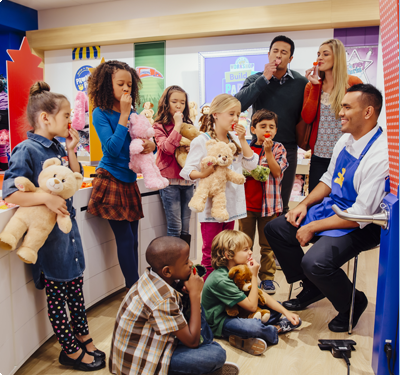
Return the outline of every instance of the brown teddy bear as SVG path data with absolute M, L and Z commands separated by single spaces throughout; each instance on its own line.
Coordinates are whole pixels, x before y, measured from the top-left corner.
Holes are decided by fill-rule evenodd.
M 211 215 L 219 222 L 223 222 L 229 219 L 229 214 L 226 208 L 226 197 L 225 193 L 227 180 L 237 184 L 244 184 L 245 180 L 244 176 L 235 172 L 228 168 L 232 164 L 234 154 L 236 151 L 236 146 L 232 143 L 217 142 L 213 139 L 206 142 L 207 156 L 201 162 L 203 169 L 207 166 L 214 165 L 215 172 L 200 181 L 196 189 L 193 197 L 189 203 L 189 208 L 195 212 L 202 212 L 205 208 L 206 202 L 209 197 L 212 199 Z
M 182 139 L 181 137 L 180 145 L 175 151 L 175 157 L 179 165 L 183 168 L 186 162 L 188 152 L 187 151 L 186 147 L 190 146 L 191 141 L 199 135 L 200 135 L 200 133 L 196 128 L 196 127 L 190 124 L 184 123 L 183 122 L 180 132 L 181 135 L 182 133 Z
M 269 320 L 270 316 L 270 311 L 264 307 L 267 306 L 265 298 L 262 290 L 258 289 L 258 305 L 257 310 L 254 314 L 250 312 L 237 305 L 230 307 L 227 306 L 225 310 L 229 316 L 233 317 L 237 316 L 241 318 L 258 319 L 265 323 Z M 252 276 L 250 269 L 247 265 L 239 265 L 231 268 L 228 275 L 230 279 L 232 279 L 239 289 L 243 291 L 247 296 L 252 288 L 251 282 Z
M 56 222 L 62 232 L 69 233 L 72 228 L 72 223 L 69 216 L 59 215 L 48 209 L 46 205 L 39 205 L 41 206 L 19 207 L 0 235 L 0 248 L 11 251 L 15 249 L 20 239 L 26 234 L 20 247 L 17 252 L 20 259 L 27 263 L 36 263 L 37 259 L 37 253 L 45 242 L 48 236 L 53 229 Z M 32 192 L 39 194 L 44 192 L 59 196 L 65 199 L 72 197 L 82 184 L 83 176 L 79 173 L 73 172 L 68 168 L 60 165 L 61 161 L 57 158 L 46 159 L 43 165 L 43 169 L 38 178 L 39 188 L 36 188 L 31 181 L 24 177 L 19 177 L 15 178 L 15 186 L 22 192 Z
M 200 132 L 206 132 L 207 130 L 208 116 L 210 108 L 210 106 L 206 105 L 204 105 L 201 110 L 202 115 L 199 120 L 199 128 Z

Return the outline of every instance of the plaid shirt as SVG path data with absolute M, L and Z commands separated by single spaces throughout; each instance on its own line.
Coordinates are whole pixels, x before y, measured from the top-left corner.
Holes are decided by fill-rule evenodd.
M 277 178 L 273 177 L 271 172 L 266 182 L 261 182 L 263 194 L 262 195 L 262 209 L 261 211 L 262 217 L 271 216 L 283 212 L 283 206 L 281 194 L 281 185 L 284 171 L 286 170 L 288 166 L 286 150 L 282 144 L 278 142 L 273 142 L 272 152 L 274 157 L 281 169 L 281 175 Z M 269 167 L 265 154 L 264 148 L 262 148 L 259 157 L 259 165 Z M 251 142 L 250 146 L 254 145 L 257 140 L 256 138 Z
M 180 309 L 181 299 L 177 291 L 170 286 L 149 268 L 148 268 L 124 298 L 117 315 L 112 341 L 109 363 L 109 369 L 112 374 L 131 375 L 135 374 L 148 375 L 158 374 L 167 375 L 172 354 L 176 344 L 175 337 L 170 334 L 185 327 L 187 323 Z
M 286 82 L 287 82 L 289 78 L 290 78 L 294 79 L 293 75 L 290 70 L 291 69 L 287 69 L 287 71 L 283 77 L 280 80 L 274 76 L 273 75 L 271 79 L 273 79 L 280 82 L 280 85 L 282 85 Z M 263 76 L 264 78 L 267 82 L 269 85 L 269 80 Z

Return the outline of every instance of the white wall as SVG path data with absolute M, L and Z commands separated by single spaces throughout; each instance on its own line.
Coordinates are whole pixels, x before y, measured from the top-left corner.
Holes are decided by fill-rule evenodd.
M 199 67 L 198 52 L 204 52 L 269 47 L 270 42 L 277 33 L 256 34 L 176 40 L 166 42 L 166 87 L 173 84 L 181 86 L 188 92 L 190 100 L 200 104 L 200 96 Z M 65 94 L 73 105 L 74 93 L 72 54 L 72 49 L 45 52 L 45 79 L 50 85 L 53 91 Z M 303 74 L 305 70 L 312 66 L 312 62 L 315 61 L 318 47 L 323 41 L 333 37 L 333 29 L 287 32 L 281 32 L 295 41 L 295 49 L 294 58 L 291 64 L 291 68 Z M 134 44 L 122 44 L 118 45 L 101 47 L 101 56 L 108 60 L 113 59 L 123 61 L 134 67 Z M 379 50 L 377 86 L 384 94 L 382 53 L 380 43 Z M 379 122 L 381 126 L 386 127 L 386 115 L 383 109 Z M 86 60 L 89 65 L 91 60 Z
M 262 6 L 303 2 L 305 0 L 247 0 L 244 4 L 243 0 L 216 1 L 216 0 L 189 1 L 173 0 L 154 0 L 147 2 L 136 0 L 120 0 L 88 5 L 72 6 L 64 8 L 41 10 L 38 13 L 39 29 L 54 28 L 102 22 L 118 21 L 130 19 L 182 14 L 212 11 L 232 9 L 238 8 Z M 324 1 L 322 0 L 307 0 L 310 1 Z

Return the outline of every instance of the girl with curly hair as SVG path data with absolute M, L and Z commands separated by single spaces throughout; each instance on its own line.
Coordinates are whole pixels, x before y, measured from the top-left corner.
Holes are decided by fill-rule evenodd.
M 189 230 L 191 211 L 187 206 L 193 195 L 193 182 L 184 180 L 179 174 L 182 169 L 175 159 L 175 149 L 179 147 L 182 136 L 180 132 L 183 122 L 192 124 L 189 114 L 187 94 L 180 86 L 171 86 L 166 88 L 159 101 L 157 114 L 155 122 L 153 126 L 155 131 L 155 138 L 158 150 L 156 162 L 162 176 L 169 179 L 169 186 L 159 191 L 166 215 L 167 225 L 167 235 L 170 236 L 180 237 L 190 245 L 191 235 L 190 237 Z
M 141 82 L 137 72 L 126 63 L 114 60 L 100 64 L 89 78 L 88 94 L 94 105 L 93 118 L 93 123 L 102 145 L 103 156 L 96 170 L 97 176 L 93 181 L 93 190 L 88 207 L 89 213 L 108 220 L 116 238 L 119 263 L 128 289 L 138 280 L 138 220 L 143 217 L 140 192 L 137 185 L 135 173 L 129 169 L 130 154 L 129 147 L 131 140 L 128 130 L 128 121 L 130 115 L 140 103 L 138 92 Z M 144 154 L 154 152 L 155 144 L 148 140 L 143 140 Z

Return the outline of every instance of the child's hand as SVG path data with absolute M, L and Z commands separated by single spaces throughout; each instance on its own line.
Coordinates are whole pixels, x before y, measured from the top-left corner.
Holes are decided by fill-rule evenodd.
M 62 198 L 58 196 L 50 194 L 47 194 L 44 204 L 45 204 L 47 208 L 57 214 L 62 215 L 70 215 L 67 209 L 67 205 L 65 200 Z
M 234 126 L 234 130 L 235 130 L 239 139 L 245 139 L 246 131 L 245 127 L 241 124 L 240 125 L 239 123 Z
M 252 275 L 257 277 L 260 266 L 255 259 L 251 258 L 247 263 L 248 266 L 252 274 Z
M 173 117 L 175 126 L 174 129 L 178 132 L 180 132 L 181 127 L 183 123 L 183 116 L 182 112 L 176 112 Z
M 73 128 L 70 128 L 69 131 L 69 137 L 66 138 L 66 145 L 67 151 L 74 152 L 75 147 L 78 145 L 79 141 L 79 134 L 77 130 Z
M 121 115 L 125 115 L 125 116 L 129 117 L 132 105 L 132 96 L 127 93 L 126 93 L 122 95 L 120 102 Z
M 286 312 L 284 314 L 287 319 L 294 325 L 298 325 L 299 323 L 299 316 L 296 314 L 286 310 Z
M 210 157 L 210 160 L 203 160 L 201 164 L 201 171 L 202 177 L 199 178 L 205 178 L 212 174 L 215 170 L 214 168 L 215 162 L 216 161 L 212 160 L 211 161 L 212 157 Z
M 270 138 L 265 138 L 264 143 L 263 141 L 263 145 L 265 153 L 267 153 L 272 152 L 273 142 L 274 141 Z
M 196 274 L 192 273 L 187 281 L 184 282 L 184 285 L 190 296 L 191 295 L 196 295 L 197 293 L 199 296 L 203 288 L 204 281 L 201 277 Z
M 155 146 L 154 142 L 151 141 L 146 139 L 142 139 L 143 143 L 142 145 L 143 147 L 143 152 L 142 150 L 141 154 L 147 154 L 153 152 L 155 150 Z

